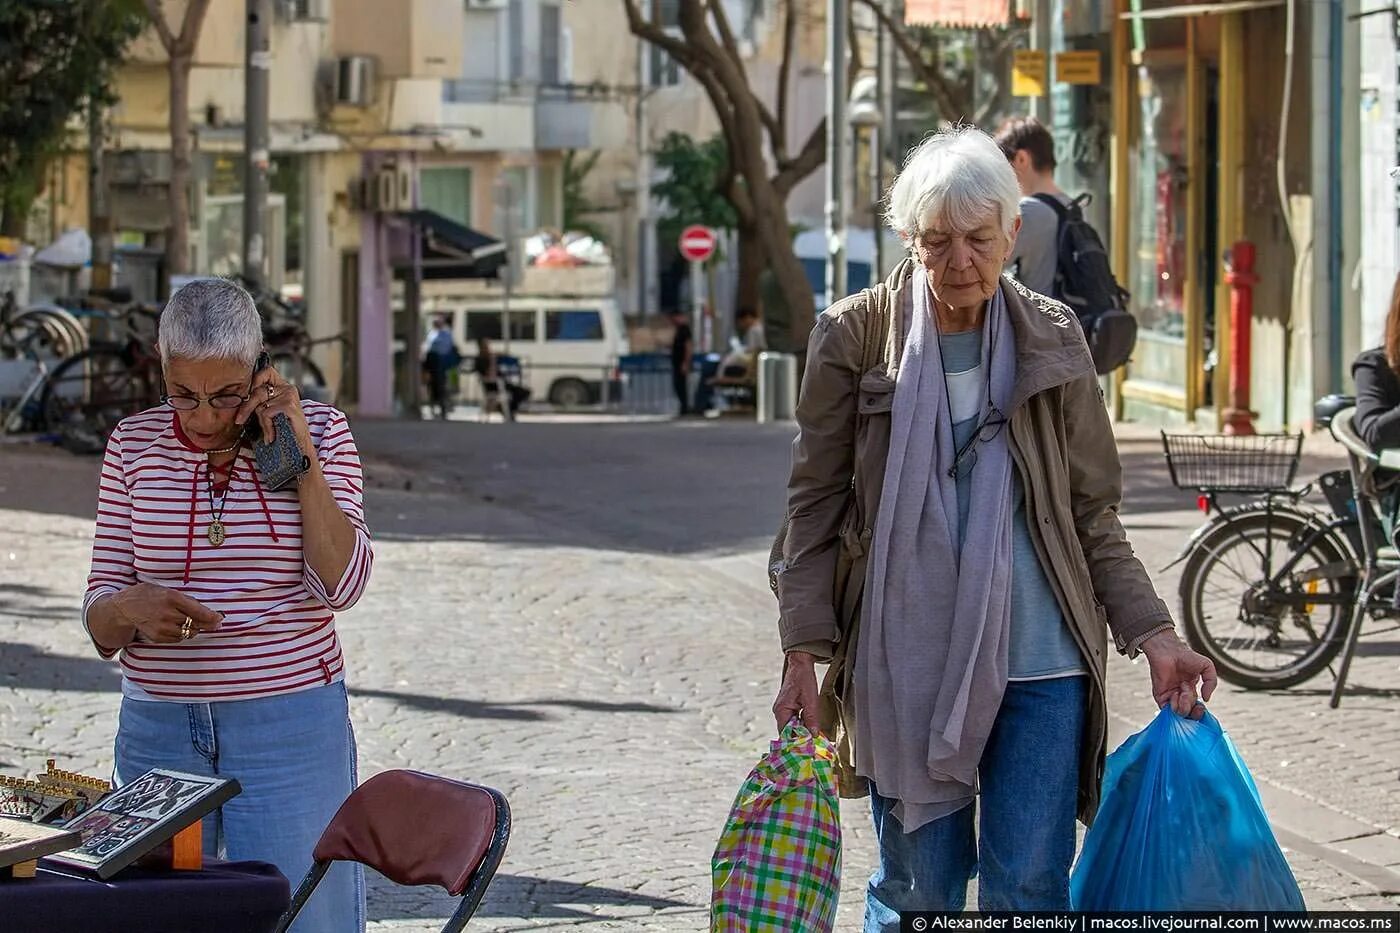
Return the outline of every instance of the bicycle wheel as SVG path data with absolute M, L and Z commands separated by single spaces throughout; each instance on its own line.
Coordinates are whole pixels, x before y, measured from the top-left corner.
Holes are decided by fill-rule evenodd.
M 1269 515 L 1262 510 L 1235 516 L 1208 532 L 1195 546 L 1184 568 L 1179 589 L 1185 634 L 1192 648 L 1212 659 L 1222 680 L 1247 689 L 1287 688 L 1309 679 L 1328 665 L 1342 645 L 1356 589 L 1357 568 L 1352 558 L 1330 535 L 1315 538 L 1299 551 L 1313 526 L 1297 514 L 1276 511 Z
M 69 357 L 56 367 L 44 385 L 41 408 L 45 429 L 59 434 L 65 446 L 74 451 L 101 452 L 111 432 L 122 418 L 146 409 L 158 401 L 159 387 L 150 368 L 134 364 L 126 350 L 100 346 Z

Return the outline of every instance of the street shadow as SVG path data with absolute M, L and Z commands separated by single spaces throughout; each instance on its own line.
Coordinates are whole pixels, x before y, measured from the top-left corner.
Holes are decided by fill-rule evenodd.
M 425 712 L 444 713 L 461 718 L 518 721 L 542 721 L 551 717 L 538 707 L 552 707 L 572 709 L 586 712 L 668 714 L 683 712 L 680 708 L 637 702 L 614 702 L 582 700 L 531 700 L 503 703 L 424 695 L 373 689 L 351 688 L 350 696 L 387 700 L 398 705 Z
M 594 923 L 602 921 L 637 919 L 636 911 L 677 910 L 706 914 L 708 908 L 672 899 L 650 896 L 627 890 L 594 885 L 586 885 L 526 875 L 496 874 L 475 916 L 502 919 L 548 919 Z M 460 900 L 436 889 L 414 889 L 412 899 L 396 897 L 394 886 L 372 871 L 366 871 L 369 892 L 368 917 L 371 921 L 429 919 L 441 922 L 451 915 Z M 607 908 L 627 908 L 625 914 Z
M 14 583 L 0 583 L 0 616 L 40 621 L 74 620 L 77 616 L 76 600 L 73 595 L 46 587 Z
M 29 644 L 0 642 L 0 684 L 11 688 L 79 692 L 120 692 L 121 674 L 116 665 L 97 658 L 84 658 L 52 654 Z
M 89 519 L 95 517 L 101 457 L 75 455 L 51 446 L 25 444 L 0 447 L 0 508 Z

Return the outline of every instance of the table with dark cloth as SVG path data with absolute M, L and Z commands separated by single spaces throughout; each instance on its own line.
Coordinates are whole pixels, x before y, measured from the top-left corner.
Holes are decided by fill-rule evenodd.
M 42 860 L 35 878 L 0 880 L 0 928 L 9 933 L 269 933 L 290 902 L 290 883 L 273 865 L 255 861 L 229 862 L 207 860 L 202 871 L 157 870 L 129 867 L 107 882 Z

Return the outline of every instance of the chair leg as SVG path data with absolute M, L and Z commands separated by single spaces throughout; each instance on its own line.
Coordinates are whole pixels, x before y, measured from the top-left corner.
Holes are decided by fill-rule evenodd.
M 1331 709 L 1339 708 L 1352 660 L 1366 615 L 1368 604 L 1373 594 L 1395 580 L 1400 572 L 1390 571 L 1372 581 L 1368 579 L 1358 593 L 1353 610 L 1353 616 L 1345 640 L 1340 664 L 1329 703 Z
M 315 862 L 302 881 L 292 898 L 289 906 L 280 919 L 274 933 L 285 933 L 310 897 L 330 866 L 330 862 Z

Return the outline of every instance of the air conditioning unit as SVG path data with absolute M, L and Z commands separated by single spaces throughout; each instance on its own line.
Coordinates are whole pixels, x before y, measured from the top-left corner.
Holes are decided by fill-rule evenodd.
M 479 10 L 494 9 L 505 9 L 508 4 L 508 0 L 466 0 L 466 8 Z
M 378 171 L 373 178 L 372 189 L 369 193 L 373 209 L 378 212 L 393 212 L 409 210 L 413 208 L 413 172 L 409 167 L 387 166 Z
M 369 107 L 374 101 L 376 78 L 376 60 L 368 56 L 346 56 L 338 59 L 336 63 L 335 104 L 358 107 Z
M 330 17 L 330 0 L 278 0 L 278 11 L 283 20 L 290 22 L 328 22 Z

